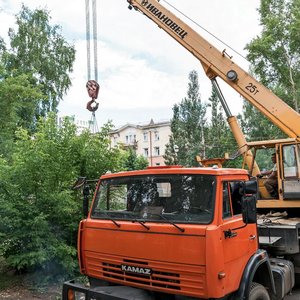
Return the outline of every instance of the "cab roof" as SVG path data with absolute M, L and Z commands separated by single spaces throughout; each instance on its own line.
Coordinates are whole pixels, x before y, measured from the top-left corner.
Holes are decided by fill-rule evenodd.
M 247 142 L 248 147 L 251 148 L 274 148 L 276 144 L 284 144 L 295 143 L 298 141 L 294 138 L 287 138 L 285 139 L 281 139 L 269 140 L 259 141 Z
M 101 179 L 105 179 L 117 177 L 133 176 L 146 175 L 179 174 L 194 174 L 213 175 L 217 176 L 228 175 L 249 175 L 248 171 L 243 169 L 230 168 L 206 167 L 208 168 L 196 167 L 191 168 L 179 166 L 157 166 L 153 167 L 149 167 L 145 169 L 141 170 L 130 171 L 126 171 L 114 173 L 107 173 L 101 176 Z

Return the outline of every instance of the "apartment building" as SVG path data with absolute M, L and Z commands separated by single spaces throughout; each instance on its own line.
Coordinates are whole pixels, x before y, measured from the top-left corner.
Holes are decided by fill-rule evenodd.
M 70 115 L 72 116 L 62 116 L 58 117 L 57 122 L 59 126 L 61 126 L 66 118 L 72 123 L 76 125 L 76 130 L 78 135 L 79 135 L 85 130 L 89 130 L 94 133 L 94 129 L 97 124 L 95 119 L 87 120 L 78 119 L 75 115 Z
M 131 147 L 135 150 L 138 155 L 142 155 L 147 158 L 150 166 L 165 165 L 163 156 L 165 153 L 165 146 L 169 141 L 169 137 L 171 133 L 169 121 L 159 122 L 155 123 L 152 118 L 150 123 L 145 125 L 127 124 L 111 132 L 111 145 L 116 146 Z

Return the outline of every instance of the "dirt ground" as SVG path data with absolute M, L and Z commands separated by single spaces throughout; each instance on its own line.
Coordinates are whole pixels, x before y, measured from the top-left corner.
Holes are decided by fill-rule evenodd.
M 8 288 L 0 291 L 0 299 L 15 300 L 30 300 L 34 299 L 55 300 L 60 300 L 61 298 L 61 287 L 55 286 L 51 287 L 45 291 L 33 291 L 26 288 L 22 286 L 16 286 L 14 287 Z
M 34 299 L 57 300 L 61 300 L 62 283 L 56 283 L 49 286 L 37 287 L 31 282 L 27 279 L 26 275 L 17 275 L 12 272 L 0 273 L 0 300 L 30 300 Z
M 44 285 L 39 285 L 35 283 L 39 281 L 42 282 L 44 278 L 43 277 L 43 273 L 38 273 L 34 276 L 32 275 L 22 274 L 18 275 L 15 271 L 9 269 L 4 259 L 0 255 L 0 300 L 22 300 L 42 299 L 49 300 L 61 300 L 61 295 L 63 279 L 61 283 L 55 282 L 48 286 L 48 282 L 44 280 Z

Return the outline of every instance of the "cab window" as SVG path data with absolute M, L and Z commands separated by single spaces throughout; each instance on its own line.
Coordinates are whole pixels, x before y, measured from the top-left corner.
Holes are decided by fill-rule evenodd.
M 283 156 L 283 164 L 284 174 L 284 178 L 293 177 L 299 177 L 297 165 L 297 151 L 299 154 L 299 151 L 296 150 L 296 145 L 294 144 L 292 145 L 287 145 L 282 147 L 283 151 L 282 150 Z M 299 150 L 299 144 L 298 146 L 298 150 Z
M 237 215 L 241 214 L 241 195 L 239 191 L 240 183 L 240 181 L 224 181 L 222 185 L 223 191 L 223 219 L 229 218 L 234 216 Z

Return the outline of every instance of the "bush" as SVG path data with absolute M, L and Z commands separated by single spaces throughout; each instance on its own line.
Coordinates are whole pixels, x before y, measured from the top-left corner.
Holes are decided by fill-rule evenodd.
M 38 125 L 38 130 L 34 136 L 30 136 L 26 130 L 22 129 L 17 132 L 17 139 L 11 163 L 0 158 L 0 249 L 8 264 L 21 272 L 41 270 L 46 274 L 55 276 L 59 274 L 71 275 L 77 271 L 77 263 L 76 242 L 78 223 L 82 217 L 81 196 L 76 192 L 70 189 L 77 177 L 84 176 L 91 178 L 97 178 L 103 173 L 109 170 L 113 171 L 118 169 L 121 161 L 119 149 L 109 149 L 110 142 L 108 134 L 110 129 L 110 124 L 105 125 L 97 135 L 86 132 L 80 136 L 76 136 L 76 127 L 66 120 L 62 127 L 56 127 L 56 115 L 50 115 L 47 120 L 42 120 Z

